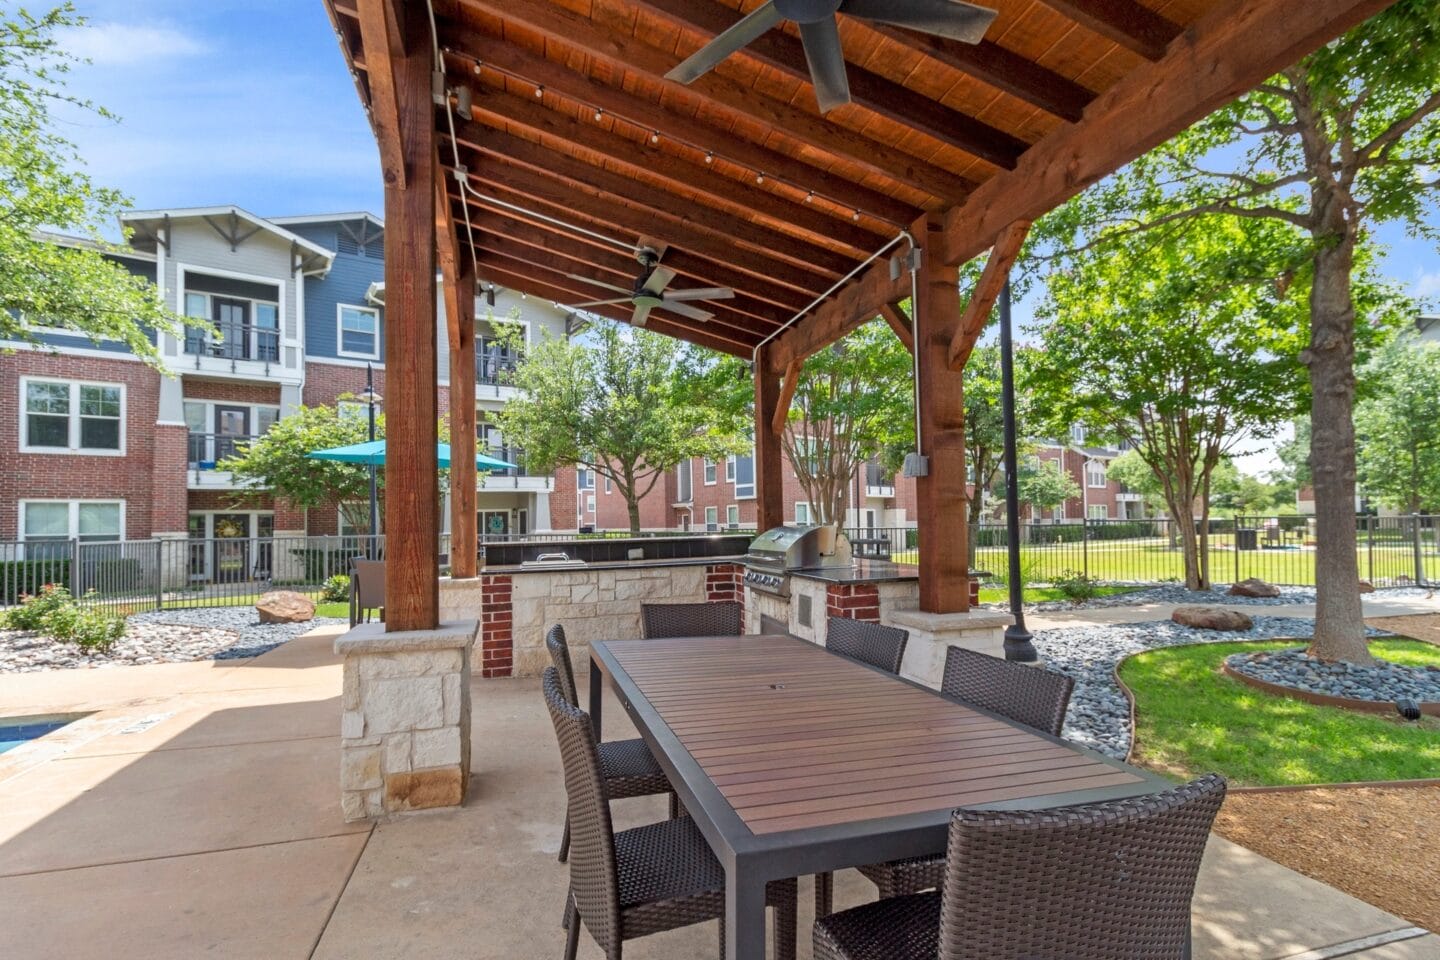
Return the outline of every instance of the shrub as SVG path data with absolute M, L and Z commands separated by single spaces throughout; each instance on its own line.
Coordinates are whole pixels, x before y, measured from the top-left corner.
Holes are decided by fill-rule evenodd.
M 57 611 L 74 606 L 74 601 L 68 589 L 61 585 L 52 583 L 43 585 L 37 594 L 23 596 L 19 606 L 9 611 L 5 616 L 5 624 L 12 629 L 31 631 L 47 630 L 47 622 Z
M 41 632 L 57 641 L 75 643 L 85 649 L 108 652 L 116 641 L 125 634 L 126 620 L 96 609 L 82 609 L 64 585 L 48 584 L 37 594 L 25 597 L 20 606 L 10 611 L 5 618 L 6 625 L 12 628 Z
M 1094 598 L 1099 595 L 1099 582 L 1078 572 L 1066 571 L 1054 579 L 1053 584 L 1067 599 L 1077 602 L 1083 602 Z
M 328 578 L 322 586 L 320 599 L 325 602 L 348 602 L 350 590 L 350 576 L 343 574 L 337 574 Z

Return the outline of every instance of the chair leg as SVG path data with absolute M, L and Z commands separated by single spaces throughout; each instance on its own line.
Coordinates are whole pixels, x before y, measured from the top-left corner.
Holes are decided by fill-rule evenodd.
M 576 960 L 580 927 L 580 916 L 573 906 L 573 901 L 567 901 L 567 908 L 566 912 L 568 916 L 566 949 L 565 960 Z
M 774 906 L 774 938 L 773 955 L 776 960 L 795 960 L 796 954 L 798 920 L 797 916 L 798 882 L 794 878 L 782 882 L 782 893 Z
M 718 920 L 718 944 L 719 948 L 718 953 L 719 960 L 724 960 L 726 951 L 726 924 L 723 912 Z
M 670 819 L 675 819 L 686 815 L 686 812 L 677 794 L 672 791 L 669 795 L 669 813 Z
M 559 863 L 567 863 L 570 843 L 570 824 L 567 816 L 565 823 L 558 858 Z
M 829 872 L 815 874 L 815 915 L 817 919 L 830 915 L 833 911 L 833 873 Z
M 572 920 L 578 913 L 575 907 L 572 895 L 567 891 L 566 903 L 563 911 L 560 927 L 567 928 L 570 924 Z

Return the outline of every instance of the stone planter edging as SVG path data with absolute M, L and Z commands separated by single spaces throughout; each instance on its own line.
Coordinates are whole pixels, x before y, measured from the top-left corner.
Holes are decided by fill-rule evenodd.
M 1356 699 L 1316 693 L 1259 679 L 1233 668 L 1227 663 L 1222 663 L 1222 672 L 1243 683 L 1273 695 L 1289 696 L 1311 704 L 1379 714 L 1395 712 L 1394 702 Z M 1423 715 L 1440 716 L 1440 701 L 1419 701 L 1419 707 Z

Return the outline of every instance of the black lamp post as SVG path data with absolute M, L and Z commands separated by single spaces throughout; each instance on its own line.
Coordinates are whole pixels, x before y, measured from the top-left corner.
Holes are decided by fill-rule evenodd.
M 377 546 L 379 525 L 377 487 L 377 468 L 373 463 L 368 466 L 369 478 L 369 538 L 370 549 L 366 551 L 373 557 Z M 367 362 L 367 375 L 365 391 L 362 396 L 367 405 L 368 419 L 368 440 L 373 443 L 376 438 L 376 405 L 383 399 L 374 391 L 373 366 Z
M 1004 651 L 1006 660 L 1034 663 L 1038 658 L 1031 633 L 1025 627 L 1023 609 L 1023 585 L 1021 581 L 1020 534 L 1017 451 L 1010 285 L 1008 280 L 999 295 L 1000 321 L 1005 488 L 1007 513 L 1007 542 L 1009 601 L 1014 623 L 1007 628 L 1004 635 Z

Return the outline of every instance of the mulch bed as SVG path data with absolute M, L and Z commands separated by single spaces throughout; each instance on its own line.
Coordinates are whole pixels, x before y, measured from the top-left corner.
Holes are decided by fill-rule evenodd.
M 1440 644 L 1440 614 L 1418 614 L 1390 617 L 1366 618 L 1365 623 L 1371 627 L 1401 636 L 1415 639 L 1434 644 Z
M 1273 860 L 1434 932 L 1440 929 L 1440 793 L 1440 786 L 1412 787 L 1313 788 L 1280 792 L 1230 793 L 1215 826 L 1216 832 Z

